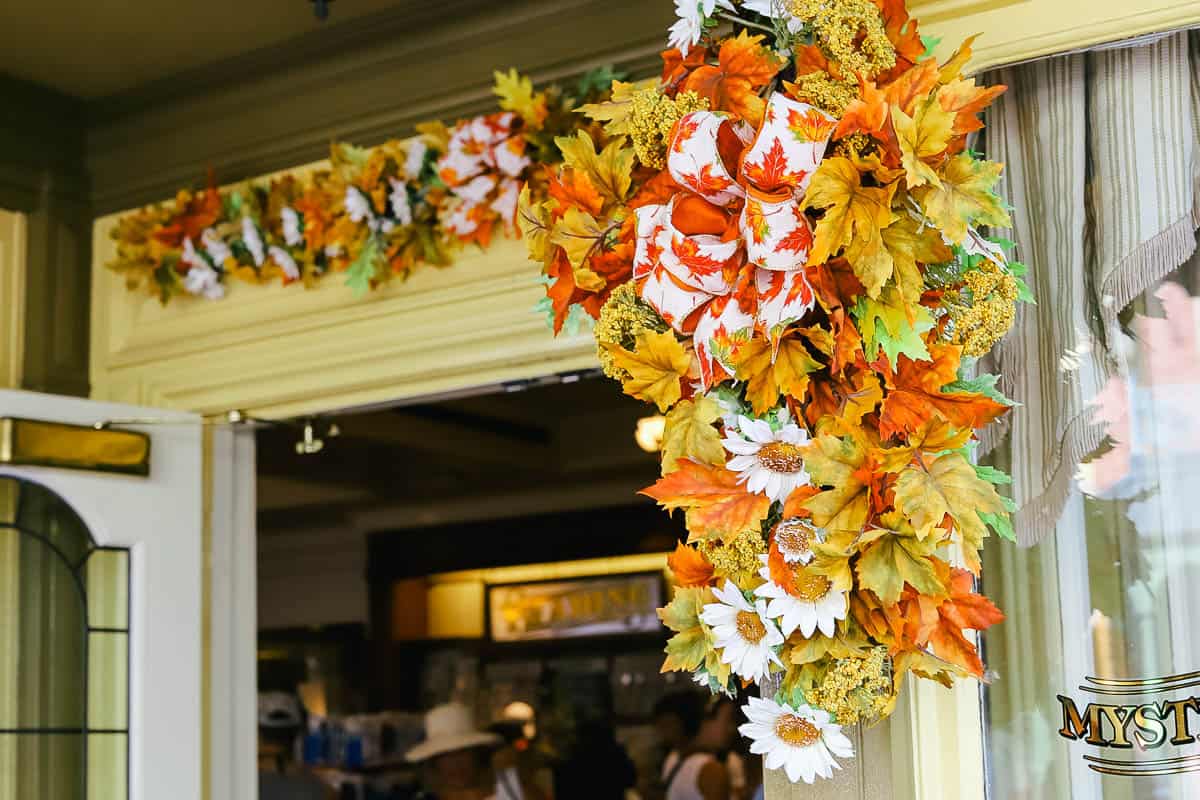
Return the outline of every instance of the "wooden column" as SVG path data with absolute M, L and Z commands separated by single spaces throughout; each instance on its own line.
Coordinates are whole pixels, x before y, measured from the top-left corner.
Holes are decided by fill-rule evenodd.
M 857 726 L 844 730 L 855 746 L 855 758 L 838 760 L 843 769 L 835 771 L 833 780 L 818 780 L 813 784 L 791 783 L 783 770 L 766 770 L 764 777 L 765 800 L 894 800 L 891 741 L 887 722 L 868 728 Z

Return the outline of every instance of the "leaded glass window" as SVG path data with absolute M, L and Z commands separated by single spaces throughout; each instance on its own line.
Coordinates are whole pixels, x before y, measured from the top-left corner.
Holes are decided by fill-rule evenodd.
M 83 522 L 61 497 L 39 484 L 0 475 L 0 800 L 126 800 L 128 793 L 129 691 L 129 602 L 130 558 L 128 549 L 98 546 Z

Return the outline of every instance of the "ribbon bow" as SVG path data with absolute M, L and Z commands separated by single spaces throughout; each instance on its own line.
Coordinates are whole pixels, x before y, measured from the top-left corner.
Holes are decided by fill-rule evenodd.
M 459 124 L 450 136 L 446 152 L 437 162 L 438 175 L 460 202 L 446 222 L 447 230 L 465 238 L 475 233 L 488 210 L 495 211 L 510 227 L 515 217 L 521 183 L 519 178 L 531 162 L 525 154 L 525 139 L 516 132 L 518 117 L 510 111 L 477 117 Z
M 812 228 L 799 206 L 811 177 L 822 158 L 836 120 L 820 110 L 777 93 L 770 97 L 762 126 L 758 131 L 722 112 L 696 111 L 681 117 L 667 152 L 667 171 L 682 189 L 665 204 L 637 208 L 637 245 L 633 270 L 643 296 L 678 332 L 693 335 L 704 387 L 712 385 L 719 366 L 730 372 L 730 352 L 736 336 L 759 330 L 777 342 L 786 325 L 802 317 L 814 305 L 813 293 L 803 271 L 813 240 Z

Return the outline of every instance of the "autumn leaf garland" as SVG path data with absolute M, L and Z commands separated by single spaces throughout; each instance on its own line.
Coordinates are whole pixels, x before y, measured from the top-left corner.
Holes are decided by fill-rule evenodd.
M 1008 211 L 993 190 L 1002 167 L 967 151 L 965 137 L 983 126 L 978 115 L 1002 90 L 963 77 L 970 40 L 942 64 L 928 56 L 902 0 L 732 2 L 683 8 L 672 38 L 695 45 L 666 51 L 658 83 L 614 84 L 612 101 L 580 109 L 601 125 L 563 142 L 565 165 L 550 169 L 550 180 L 566 185 L 581 171 L 593 186 L 609 182 L 598 154 L 607 152 L 622 181 L 598 199 L 585 192 L 558 192 L 542 205 L 524 201 L 531 256 L 544 263 L 556 317 L 577 307 L 599 318 L 595 333 L 605 372 L 667 416 L 661 478 L 644 492 L 668 511 L 683 511 L 689 536 L 668 559 L 679 589 L 661 615 L 671 633 L 664 670 L 684 670 L 718 693 L 756 682 L 772 713 L 791 726 L 811 725 L 817 742 L 846 756 L 836 726 L 889 713 L 906 674 L 942 681 L 985 675 L 973 634 L 1004 619 L 974 588 L 986 536 L 1012 538 L 1011 502 L 998 491 L 1008 476 L 973 462 L 977 432 L 1013 408 L 996 389 L 996 376 L 974 375 L 973 357 L 989 349 L 1011 324 L 1014 303 L 1031 298 L 1005 242 L 989 239 L 985 228 L 1009 225 Z M 814 744 L 788 745 L 776 761 L 804 780 Z

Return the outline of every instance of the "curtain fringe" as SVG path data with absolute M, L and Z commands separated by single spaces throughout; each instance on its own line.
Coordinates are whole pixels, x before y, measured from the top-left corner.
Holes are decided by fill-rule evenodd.
M 1058 457 L 1052 472 L 1041 493 L 1025 502 L 1014 516 L 1013 522 L 1018 544 L 1024 547 L 1031 547 L 1039 543 L 1053 533 L 1067 501 L 1074 489 L 1074 481 L 1076 469 L 1086 456 L 1098 449 L 1104 438 L 1103 426 L 1091 421 L 1092 408 L 1074 417 L 1068 424 L 1057 449 Z
M 1112 296 L 1112 302 L 1102 304 L 1102 312 L 1107 327 L 1114 324 L 1119 313 L 1137 297 L 1189 259 L 1197 248 L 1195 235 L 1199 210 L 1194 206 L 1192 211 L 1140 245 L 1123 259 L 1110 273 L 1103 286 L 1104 294 Z

